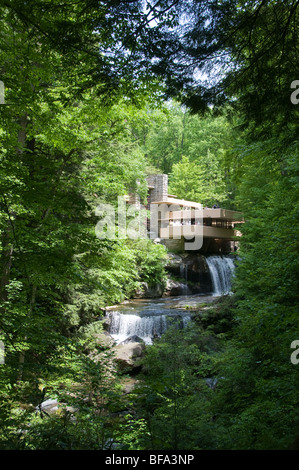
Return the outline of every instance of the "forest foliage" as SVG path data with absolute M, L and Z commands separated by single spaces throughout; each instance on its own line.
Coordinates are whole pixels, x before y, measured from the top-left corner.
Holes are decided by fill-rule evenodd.
M 298 107 L 290 101 L 291 83 L 298 78 L 298 1 L 149 1 L 147 11 L 141 1 L 74 2 L 13 0 L 0 3 L 0 79 L 4 83 L 5 105 L 0 104 L 0 258 L 0 339 L 5 346 L 5 364 L 0 364 L 0 449 L 108 449 L 115 442 L 127 449 L 286 449 L 298 446 L 299 427 L 298 404 L 298 366 L 290 361 L 292 341 L 298 339 L 297 282 L 298 200 Z M 216 202 L 228 208 L 241 210 L 245 219 L 232 296 L 193 318 L 192 328 L 171 330 L 145 352 L 142 383 L 131 398 L 124 395 L 108 346 L 100 340 L 104 307 L 129 299 L 144 281 L 150 285 L 165 282 L 165 249 L 149 240 L 99 239 L 95 233 L 97 205 L 107 202 L 117 208 L 117 198 L 136 192 L 144 203 L 146 195 L 145 175 L 154 172 L 169 173 L 170 190 L 175 195 L 211 205 Z M 50 417 L 40 410 L 40 404 L 49 397 L 62 403 L 60 412 Z M 216 388 L 207 387 L 205 379 L 217 378 Z M 209 73 L 208 81 L 194 79 Z

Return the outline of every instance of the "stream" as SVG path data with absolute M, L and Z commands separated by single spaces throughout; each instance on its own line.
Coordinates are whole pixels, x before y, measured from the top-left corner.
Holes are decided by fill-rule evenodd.
M 210 272 L 213 288 L 213 292 L 205 294 L 196 294 L 192 295 L 188 294 L 188 289 L 185 290 L 184 295 L 172 297 L 164 297 L 156 299 L 137 299 L 126 301 L 120 305 L 108 308 L 107 315 L 110 321 L 109 333 L 117 344 L 141 339 L 147 344 L 152 344 L 154 337 L 160 337 L 175 321 L 179 328 L 184 328 L 191 319 L 189 308 L 195 307 L 199 304 L 213 302 L 216 296 L 229 294 L 231 289 L 231 280 L 234 273 L 234 262 L 230 257 L 222 256 L 211 256 L 206 258 Z

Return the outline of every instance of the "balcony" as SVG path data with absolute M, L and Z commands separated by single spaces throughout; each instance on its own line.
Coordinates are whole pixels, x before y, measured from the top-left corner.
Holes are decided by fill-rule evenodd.
M 190 239 L 193 236 L 201 236 L 205 238 L 219 239 L 234 240 L 238 237 L 238 232 L 231 228 L 226 228 L 213 226 L 197 225 L 178 225 L 174 226 L 170 225 L 167 227 L 160 227 L 160 238 L 171 239 L 179 239 L 183 237 Z

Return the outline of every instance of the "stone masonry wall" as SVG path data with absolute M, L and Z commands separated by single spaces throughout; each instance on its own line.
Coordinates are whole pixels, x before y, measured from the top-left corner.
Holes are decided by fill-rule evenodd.
M 153 202 L 166 201 L 167 201 L 168 193 L 168 175 L 166 174 L 160 174 L 156 175 L 151 175 L 147 177 L 147 182 L 149 186 L 153 186 L 153 187 L 150 191 L 150 198 L 149 203 Z

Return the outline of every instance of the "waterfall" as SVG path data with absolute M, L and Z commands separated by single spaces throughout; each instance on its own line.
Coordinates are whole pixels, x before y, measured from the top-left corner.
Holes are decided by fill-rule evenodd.
M 177 328 L 184 328 L 193 317 L 185 311 L 184 305 L 191 303 L 202 301 L 201 293 L 198 297 L 191 295 L 187 284 L 188 276 L 194 274 L 193 265 L 188 273 L 188 265 L 190 269 L 192 264 L 189 259 L 181 263 L 179 269 L 180 276 L 185 282 L 181 284 L 182 292 L 183 296 L 155 299 L 136 299 L 107 312 L 109 319 L 109 332 L 118 345 L 126 340 L 131 341 L 139 340 L 133 336 L 139 337 L 147 344 L 152 344 L 154 338 L 162 336 L 174 321 Z M 230 293 L 231 289 L 231 281 L 234 271 L 234 261 L 232 256 L 208 256 L 206 260 L 210 273 L 206 273 L 208 280 L 205 285 L 209 286 L 211 277 L 213 288 L 213 295 L 218 296 Z
M 185 281 L 182 285 L 182 293 L 183 295 L 187 295 L 190 294 L 190 290 L 188 286 L 188 265 L 186 264 L 181 264 L 180 267 L 180 277 Z
M 155 335 L 159 336 L 165 332 L 167 328 L 166 317 L 165 315 L 140 316 L 129 314 L 123 314 L 119 312 L 112 312 L 111 314 L 110 335 L 118 342 L 123 341 L 129 337 L 135 335 L 143 339 L 145 342 L 149 344 Z
M 154 337 L 159 337 L 164 333 L 170 325 L 172 320 L 177 321 L 180 327 L 185 327 L 192 317 L 187 314 L 170 314 L 166 311 L 162 315 L 153 313 L 151 314 L 143 315 L 122 313 L 118 311 L 109 312 L 110 324 L 109 332 L 116 342 L 120 343 L 128 338 L 136 335 L 140 338 L 147 344 L 151 344 Z
M 234 271 L 234 262 L 232 258 L 228 256 L 210 256 L 206 258 L 207 262 L 210 272 L 212 281 L 213 289 L 213 295 L 217 296 L 230 293 L 231 289 L 231 281 Z

